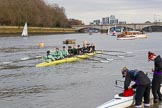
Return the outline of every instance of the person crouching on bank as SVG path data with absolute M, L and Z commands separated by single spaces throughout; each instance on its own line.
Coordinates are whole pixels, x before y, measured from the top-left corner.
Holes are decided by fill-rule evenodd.
M 149 107 L 150 105 L 150 84 L 151 82 L 147 75 L 142 71 L 138 70 L 130 70 L 125 67 L 123 67 L 122 71 L 121 71 L 124 78 L 125 78 L 124 85 L 124 89 L 127 90 L 129 88 L 136 88 L 135 101 L 135 108 L 142 108 L 142 99 L 144 96 L 144 105 L 145 107 Z M 133 81 L 136 83 L 130 87 L 129 87 L 132 80 Z

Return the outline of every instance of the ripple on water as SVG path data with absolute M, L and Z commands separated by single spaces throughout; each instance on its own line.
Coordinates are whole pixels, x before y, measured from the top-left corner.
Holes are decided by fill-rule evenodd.
M 22 87 L 8 88 L 0 88 L 0 98 L 5 98 L 14 96 L 18 97 L 16 96 L 22 96 L 27 95 L 36 94 L 47 91 L 48 90 L 50 89 L 43 85 L 36 85 L 34 86 Z
M 0 65 L 0 70 L 9 69 L 16 69 L 26 67 L 24 66 L 11 65 Z

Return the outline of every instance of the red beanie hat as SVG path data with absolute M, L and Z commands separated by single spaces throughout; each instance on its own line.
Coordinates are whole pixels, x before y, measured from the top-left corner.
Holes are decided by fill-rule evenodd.
M 156 56 L 154 53 L 149 51 L 148 54 L 148 60 L 153 60 L 153 57 Z

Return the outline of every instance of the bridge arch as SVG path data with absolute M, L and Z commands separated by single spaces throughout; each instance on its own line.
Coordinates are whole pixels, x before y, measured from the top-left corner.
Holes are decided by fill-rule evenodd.
M 139 23 L 125 24 L 116 24 L 116 27 L 119 28 L 125 27 L 126 28 L 129 30 L 142 30 L 149 31 L 150 27 L 152 30 L 152 32 L 156 32 L 156 31 L 158 32 L 162 32 L 162 30 L 161 25 L 162 27 L 162 22 L 158 22 L 154 23 Z M 92 28 L 100 30 L 108 30 L 109 29 L 113 30 L 114 25 L 112 24 L 108 24 L 110 25 L 74 25 L 71 27 L 78 31 L 86 28 Z
M 162 26 L 148 26 L 146 27 L 145 27 L 141 30 L 148 32 L 162 32 Z

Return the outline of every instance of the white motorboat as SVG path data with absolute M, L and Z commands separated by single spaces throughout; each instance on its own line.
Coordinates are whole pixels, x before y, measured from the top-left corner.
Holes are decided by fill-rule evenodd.
M 117 37 L 117 40 L 133 40 L 137 38 L 134 36 L 128 36 L 130 37 L 124 36 L 126 37 Z
M 117 35 L 117 39 L 120 40 L 127 40 L 134 39 L 143 38 L 147 38 L 147 37 L 146 33 L 138 31 L 126 31 L 122 32 L 122 33 Z

